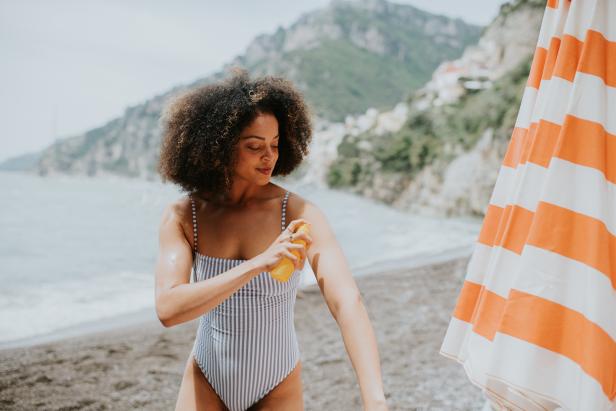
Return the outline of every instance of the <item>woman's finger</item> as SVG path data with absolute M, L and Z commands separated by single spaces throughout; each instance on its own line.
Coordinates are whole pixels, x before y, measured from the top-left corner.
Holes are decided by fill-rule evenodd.
M 301 250 L 305 250 L 305 247 L 301 244 L 294 243 L 290 243 L 287 245 L 287 249 L 291 249 L 301 251 Z
M 308 221 L 304 219 L 297 219 L 290 222 L 287 228 L 290 229 L 291 232 L 294 232 L 300 224 L 308 224 Z
M 293 234 L 292 230 L 290 230 L 290 226 L 282 232 L 278 238 L 278 241 L 282 243 L 286 242 L 291 241 L 291 237 Z
M 289 250 L 294 250 L 294 251 L 299 253 L 299 257 L 300 263 L 305 260 L 307 256 L 306 249 L 303 245 L 299 244 L 290 244 L 288 247 Z
M 302 232 L 298 232 L 300 233 L 294 233 L 292 240 L 293 241 L 301 240 L 306 242 L 306 248 L 311 247 L 309 246 L 313 243 L 312 238 L 308 233 Z
M 296 268 L 299 262 L 299 258 L 297 257 L 292 253 L 286 250 L 282 253 L 282 254 L 291 260 Z

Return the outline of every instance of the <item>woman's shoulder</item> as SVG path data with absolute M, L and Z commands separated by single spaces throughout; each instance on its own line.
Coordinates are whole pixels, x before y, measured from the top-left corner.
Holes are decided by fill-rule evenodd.
M 289 206 L 301 207 L 305 207 L 307 205 L 312 204 L 308 199 L 295 192 L 290 190 L 285 190 L 289 192 L 288 201 Z
M 167 221 L 171 220 L 175 220 L 175 222 L 182 224 L 187 221 L 191 221 L 192 217 L 192 208 L 191 199 L 188 195 L 184 195 L 167 204 L 163 212 L 162 219 Z
M 289 190 L 289 195 L 287 207 L 288 209 L 288 215 L 291 220 L 309 217 L 309 216 L 322 215 L 322 212 L 316 204 L 305 197 L 299 194 Z

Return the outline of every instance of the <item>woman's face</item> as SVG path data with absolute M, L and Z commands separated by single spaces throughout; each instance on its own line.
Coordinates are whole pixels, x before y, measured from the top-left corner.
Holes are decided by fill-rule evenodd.
M 270 181 L 271 175 L 278 158 L 278 150 L 279 136 L 278 121 L 274 115 L 267 113 L 261 113 L 241 132 L 237 149 L 237 163 L 235 169 L 236 178 L 237 177 L 259 185 L 265 185 Z

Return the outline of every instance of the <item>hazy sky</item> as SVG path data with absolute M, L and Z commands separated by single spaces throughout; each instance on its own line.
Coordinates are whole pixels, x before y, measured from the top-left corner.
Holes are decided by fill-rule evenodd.
M 279 26 L 287 27 L 303 13 L 326 6 L 330 0 L 203 1 L 189 0 L 172 2 L 167 0 L 72 0 L 0 0 L 0 49 L 3 53 L 0 68 L 0 161 L 12 156 L 44 148 L 57 138 L 71 136 L 101 125 L 122 114 L 126 107 L 137 104 L 178 84 L 187 83 L 216 71 L 235 56 L 244 52 L 250 40 L 260 33 L 271 33 Z M 481 25 L 489 23 L 505 0 L 397 0 L 431 12 L 461 18 L 469 22 Z

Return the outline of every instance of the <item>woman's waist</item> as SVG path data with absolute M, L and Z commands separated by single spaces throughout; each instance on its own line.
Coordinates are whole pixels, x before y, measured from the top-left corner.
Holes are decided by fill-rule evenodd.
M 221 327 L 214 323 L 202 322 L 198 329 L 193 347 L 198 357 L 203 359 L 209 367 L 219 367 L 217 359 L 225 359 L 222 368 L 232 371 L 238 367 L 245 369 L 255 365 L 261 368 L 264 363 L 274 363 L 281 364 L 293 357 L 299 356 L 299 342 L 293 323 L 271 323 L 262 325 L 258 327 L 249 327 L 235 328 Z

